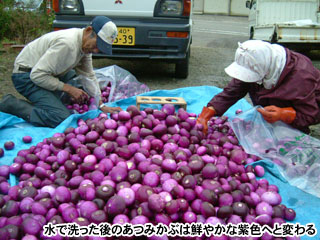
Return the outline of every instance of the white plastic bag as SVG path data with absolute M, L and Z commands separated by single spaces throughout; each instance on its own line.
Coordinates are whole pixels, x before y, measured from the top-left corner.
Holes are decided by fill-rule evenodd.
M 281 121 L 271 124 L 265 121 L 260 113 L 256 109 L 261 106 L 258 106 L 247 111 L 230 118 L 229 119 L 230 124 L 241 144 L 247 153 L 256 155 L 263 159 L 270 159 L 279 166 L 279 169 L 284 178 L 287 179 L 290 184 L 318 197 L 320 197 L 320 140 L 312 137 L 286 124 Z
M 146 85 L 139 82 L 131 73 L 124 69 L 116 65 L 112 65 L 107 67 L 95 70 L 95 73 L 99 83 L 100 88 L 106 87 L 110 81 L 111 85 L 111 88 L 109 96 L 108 102 L 113 102 L 118 100 L 123 99 L 143 93 L 150 91 L 150 89 Z

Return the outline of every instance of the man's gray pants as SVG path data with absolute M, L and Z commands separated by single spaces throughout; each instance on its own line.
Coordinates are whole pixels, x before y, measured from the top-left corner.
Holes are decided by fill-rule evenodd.
M 31 81 L 30 77 L 30 73 L 16 73 L 12 74 L 12 80 L 16 90 L 31 102 L 32 106 L 31 112 L 28 118 L 29 122 L 37 126 L 42 126 L 55 127 L 58 125 L 69 116 L 70 116 L 70 112 L 62 102 L 60 98 L 62 91 L 49 91 L 36 85 Z M 62 77 L 58 78 L 63 82 L 67 82 L 71 80 L 75 76 L 75 72 L 72 70 L 66 74 Z

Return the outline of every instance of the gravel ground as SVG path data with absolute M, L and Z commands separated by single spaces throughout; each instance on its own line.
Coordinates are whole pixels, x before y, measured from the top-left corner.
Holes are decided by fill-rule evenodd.
M 189 86 L 210 85 L 214 85 L 218 87 L 224 87 L 225 85 L 230 79 L 219 66 L 224 65 L 228 65 L 232 60 L 224 56 L 224 52 L 231 50 L 223 49 L 217 49 L 196 47 L 192 47 L 191 52 L 189 75 L 187 79 L 177 79 L 173 77 L 174 73 L 174 64 L 158 62 L 152 62 L 145 60 L 132 61 L 100 60 L 95 60 L 95 66 L 99 68 L 108 65 L 115 64 L 129 71 L 140 81 L 148 85 L 150 89 L 154 90 L 163 89 L 172 89 Z
M 94 68 L 101 68 L 115 64 L 131 72 L 139 81 L 145 83 L 151 90 L 166 89 L 172 89 L 189 86 L 212 85 L 223 88 L 230 79 L 224 72 L 223 68 L 219 68 L 222 65 L 226 66 L 234 59 L 226 57 L 231 54 L 224 54 L 228 51 L 232 51 L 229 49 L 216 49 L 208 48 L 192 47 L 192 50 L 190 62 L 190 73 L 188 79 L 177 79 L 173 77 L 174 73 L 174 64 L 159 62 L 151 62 L 147 60 L 139 60 L 135 61 L 123 60 L 94 59 Z M 13 63 L 17 53 L 6 53 L 2 52 L 0 60 L 0 97 L 8 93 L 18 96 L 20 94 L 16 92 L 11 81 L 11 75 Z

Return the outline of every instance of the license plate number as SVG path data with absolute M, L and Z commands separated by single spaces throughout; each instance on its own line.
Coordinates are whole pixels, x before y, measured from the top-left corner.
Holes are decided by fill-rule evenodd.
M 118 27 L 118 35 L 116 39 L 113 44 L 114 45 L 127 45 L 131 46 L 135 45 L 135 28 Z

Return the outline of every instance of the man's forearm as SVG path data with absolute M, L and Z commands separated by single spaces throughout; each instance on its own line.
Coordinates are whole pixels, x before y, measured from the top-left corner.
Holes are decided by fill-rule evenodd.
M 64 84 L 62 90 L 63 92 L 70 93 L 72 86 L 68 84 Z

